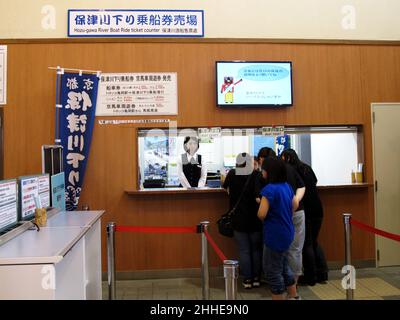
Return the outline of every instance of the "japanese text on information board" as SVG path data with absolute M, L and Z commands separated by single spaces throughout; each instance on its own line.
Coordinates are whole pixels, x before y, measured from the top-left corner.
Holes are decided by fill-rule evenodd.
M 68 11 L 68 36 L 71 37 L 204 37 L 204 10 L 76 10 L 72 9 Z
M 123 73 L 119 74 L 111 73 L 103 73 L 100 78 L 99 87 L 98 102 L 96 112 L 96 116 L 113 116 L 152 115 L 176 115 L 178 111 L 177 100 L 177 73 Z

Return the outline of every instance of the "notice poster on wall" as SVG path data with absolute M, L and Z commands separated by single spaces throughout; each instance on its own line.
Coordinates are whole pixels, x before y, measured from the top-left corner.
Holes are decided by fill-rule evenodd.
M 7 83 L 7 46 L 0 46 L 0 105 L 5 105 L 6 103 L 6 97 L 7 89 L 6 91 Z
M 177 73 L 155 73 L 103 73 L 100 78 L 97 104 L 96 111 L 96 116 L 108 116 L 161 115 L 177 115 L 178 111 L 177 98 Z
M 0 181 L 0 231 L 5 229 L 17 223 L 18 216 L 17 207 L 17 184 L 15 179 L 12 180 Z

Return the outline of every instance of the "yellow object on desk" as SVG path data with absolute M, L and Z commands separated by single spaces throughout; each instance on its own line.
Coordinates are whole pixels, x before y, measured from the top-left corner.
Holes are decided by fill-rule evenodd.
M 43 227 L 46 226 L 47 220 L 47 212 L 45 208 L 36 208 L 35 211 L 35 222 L 39 227 Z
M 356 172 L 356 183 L 363 183 L 363 172 Z

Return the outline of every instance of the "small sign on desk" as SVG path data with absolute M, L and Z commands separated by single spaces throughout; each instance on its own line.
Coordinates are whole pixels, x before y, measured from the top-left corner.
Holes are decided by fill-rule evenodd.
M 65 183 L 64 172 L 61 172 L 61 173 L 54 175 L 51 176 L 51 191 L 52 207 L 57 208 L 61 210 L 65 210 Z

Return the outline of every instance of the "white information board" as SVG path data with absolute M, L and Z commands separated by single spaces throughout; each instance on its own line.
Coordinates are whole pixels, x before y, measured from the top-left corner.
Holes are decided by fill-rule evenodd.
M 177 73 L 155 73 L 103 73 L 100 78 L 99 87 L 96 110 L 96 116 L 107 116 L 160 115 L 177 115 L 178 111 L 177 98 Z
M 17 223 L 18 219 L 17 202 L 17 183 L 15 179 L 11 180 L 0 181 L 0 231 Z
M 42 175 L 38 176 L 38 191 L 40 199 L 40 203 L 42 208 L 46 208 L 50 206 L 50 178 L 48 174 L 44 174 L 46 175 Z
M 7 90 L 6 91 L 7 85 L 7 46 L 0 46 L 0 105 L 4 105 L 6 104 Z
M 151 9 L 147 10 L 121 9 L 123 10 L 113 9 L 70 9 L 68 12 L 68 36 L 71 37 L 204 37 L 204 10 L 157 10 Z
M 21 219 L 28 219 L 34 216 L 36 206 L 35 203 L 35 197 L 38 197 L 39 184 L 38 183 L 38 176 L 32 177 L 19 177 L 20 185 L 19 183 L 20 188 L 21 210 Z

